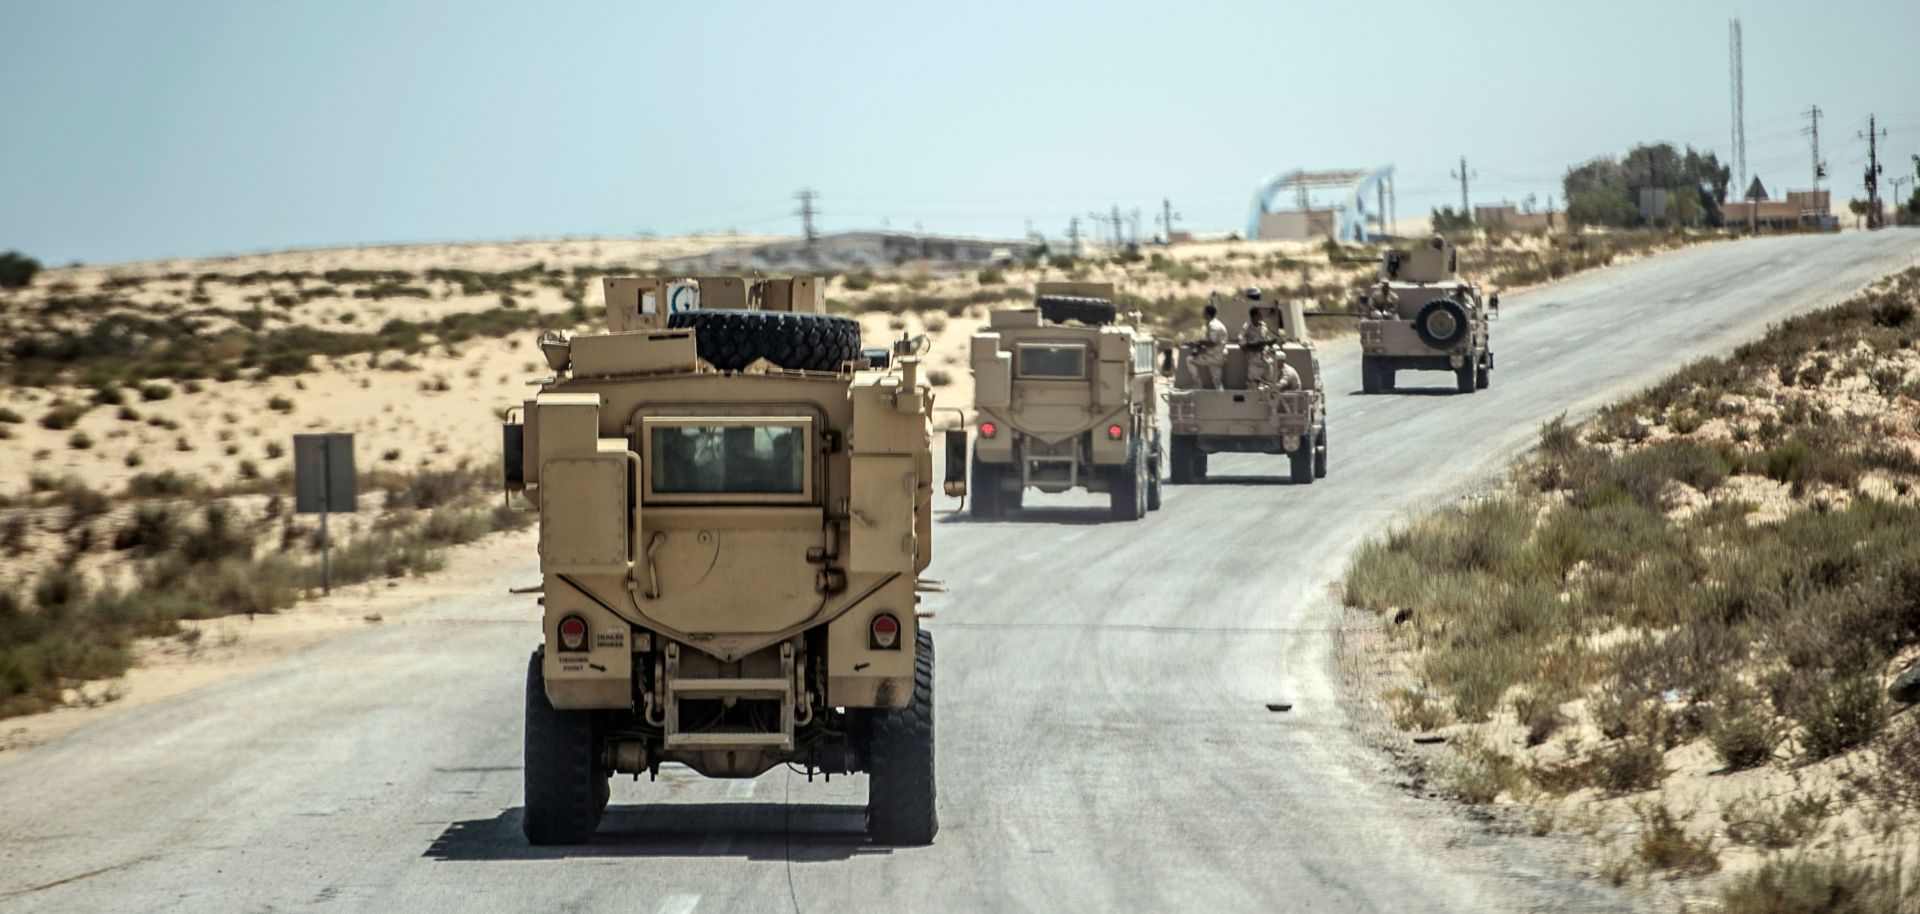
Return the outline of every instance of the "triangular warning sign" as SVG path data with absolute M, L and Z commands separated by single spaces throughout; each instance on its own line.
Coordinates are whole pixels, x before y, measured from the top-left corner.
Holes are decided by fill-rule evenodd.
M 1755 175 L 1746 193 L 1744 199 L 1751 201 L 1766 201 L 1770 198 L 1759 177 Z

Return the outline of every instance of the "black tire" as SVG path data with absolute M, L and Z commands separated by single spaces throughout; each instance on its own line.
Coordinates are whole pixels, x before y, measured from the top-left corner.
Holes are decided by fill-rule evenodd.
M 1470 330 L 1467 312 L 1463 305 L 1447 297 L 1428 302 L 1417 314 L 1413 323 L 1415 332 L 1425 344 L 1434 349 L 1447 349 L 1461 340 Z M 1443 314 L 1450 320 L 1443 321 L 1437 316 Z M 1437 328 L 1429 324 L 1439 324 Z
M 1001 514 L 1011 511 L 1023 510 L 1025 489 L 1023 486 L 1009 491 L 1003 489 L 1001 493 Z M 1009 472 L 1014 468 L 1009 467 Z
M 698 355 L 720 370 L 741 370 L 762 357 L 777 367 L 791 370 L 838 371 L 844 363 L 861 357 L 859 323 L 848 317 L 801 312 L 726 310 L 705 310 L 675 313 L 669 316 L 669 327 L 694 329 Z
M 1362 373 L 1362 392 L 1370 395 L 1381 393 L 1379 366 L 1370 358 L 1363 357 L 1361 365 Z
M 1147 508 L 1149 512 L 1160 510 L 1162 502 L 1162 465 L 1164 458 L 1163 453 L 1156 445 L 1152 450 L 1154 456 L 1148 461 Z
M 1478 372 L 1476 366 L 1472 361 L 1456 370 L 1456 378 L 1458 393 L 1469 394 L 1476 390 L 1478 385 L 1477 376 Z
M 1489 387 L 1490 383 L 1490 379 L 1491 365 L 1482 363 L 1476 379 L 1476 385 L 1477 389 L 1485 389 Z
M 1397 382 L 1397 370 L 1382 365 L 1377 372 L 1379 390 L 1384 393 L 1391 393 L 1396 390 Z
M 1038 297 L 1036 304 L 1045 320 L 1056 323 L 1075 321 L 1090 325 L 1111 324 L 1116 320 L 1117 308 L 1113 302 L 1103 299 L 1072 296 L 1049 295 Z
M 542 670 L 542 651 L 535 650 L 530 660 L 526 688 L 523 775 L 524 801 L 523 832 L 533 845 L 566 845 L 588 843 L 596 831 L 610 792 L 610 772 L 602 765 L 591 712 L 556 710 L 547 698 Z
M 1111 517 L 1115 520 L 1130 521 L 1141 519 L 1147 511 L 1147 497 L 1144 464 L 1144 456 L 1138 439 L 1134 439 L 1130 445 L 1129 456 L 1125 463 L 1110 470 L 1109 487 Z
M 1313 467 L 1313 475 L 1317 478 L 1326 478 L 1329 458 L 1328 445 L 1327 429 L 1323 426 L 1316 436 L 1316 443 Z
M 1310 438 L 1299 448 L 1289 454 L 1290 468 L 1290 482 L 1295 485 L 1304 485 L 1311 484 L 1315 478 L 1314 469 L 1315 449 Z
M 902 846 L 930 845 L 938 831 L 934 703 L 934 647 L 931 633 L 922 629 L 916 635 L 914 694 L 907 708 L 872 711 L 868 750 L 870 775 L 867 826 L 870 837 L 878 844 Z
M 1194 481 L 1193 462 L 1198 452 L 1194 442 L 1189 436 L 1176 435 L 1172 438 L 1169 454 L 1169 481 L 1174 484 L 1187 484 Z
M 1205 480 L 1207 476 L 1209 455 L 1196 448 L 1190 461 L 1192 479 L 1197 482 Z
M 971 461 L 969 495 L 971 499 L 970 512 L 974 519 L 997 519 L 1003 515 L 1005 507 L 1004 499 L 1005 493 L 1001 490 L 1002 465 L 986 463 L 980 460 L 976 449 Z

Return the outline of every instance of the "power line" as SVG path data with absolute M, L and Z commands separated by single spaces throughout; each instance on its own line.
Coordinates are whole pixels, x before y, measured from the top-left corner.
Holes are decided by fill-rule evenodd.
M 814 246 L 817 241 L 818 237 L 814 221 L 817 212 L 814 206 L 814 201 L 817 195 L 812 189 L 803 188 L 794 195 L 800 202 L 800 208 L 794 212 L 801 217 L 803 224 L 803 234 L 808 247 Z

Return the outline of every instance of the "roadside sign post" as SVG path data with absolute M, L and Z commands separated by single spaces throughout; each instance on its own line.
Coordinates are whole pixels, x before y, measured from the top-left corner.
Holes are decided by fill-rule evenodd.
M 294 435 L 296 513 L 319 513 L 322 560 L 322 578 L 323 594 L 331 594 L 329 517 L 331 512 L 352 512 L 357 510 L 357 481 L 353 453 L 353 435 L 348 433 Z

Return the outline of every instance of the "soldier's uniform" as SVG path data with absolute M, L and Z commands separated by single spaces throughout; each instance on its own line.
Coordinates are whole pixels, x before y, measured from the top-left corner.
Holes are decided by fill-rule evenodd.
M 1196 383 L 1203 389 L 1224 389 L 1224 368 L 1227 358 L 1226 348 L 1229 338 L 1226 326 L 1216 317 L 1208 321 L 1204 333 L 1204 340 L 1208 345 L 1195 353 L 1187 360 L 1195 375 Z
M 1249 320 L 1243 328 L 1240 337 L 1241 350 L 1245 353 L 1248 388 L 1274 381 L 1279 373 L 1276 361 L 1280 337 L 1263 323 Z

